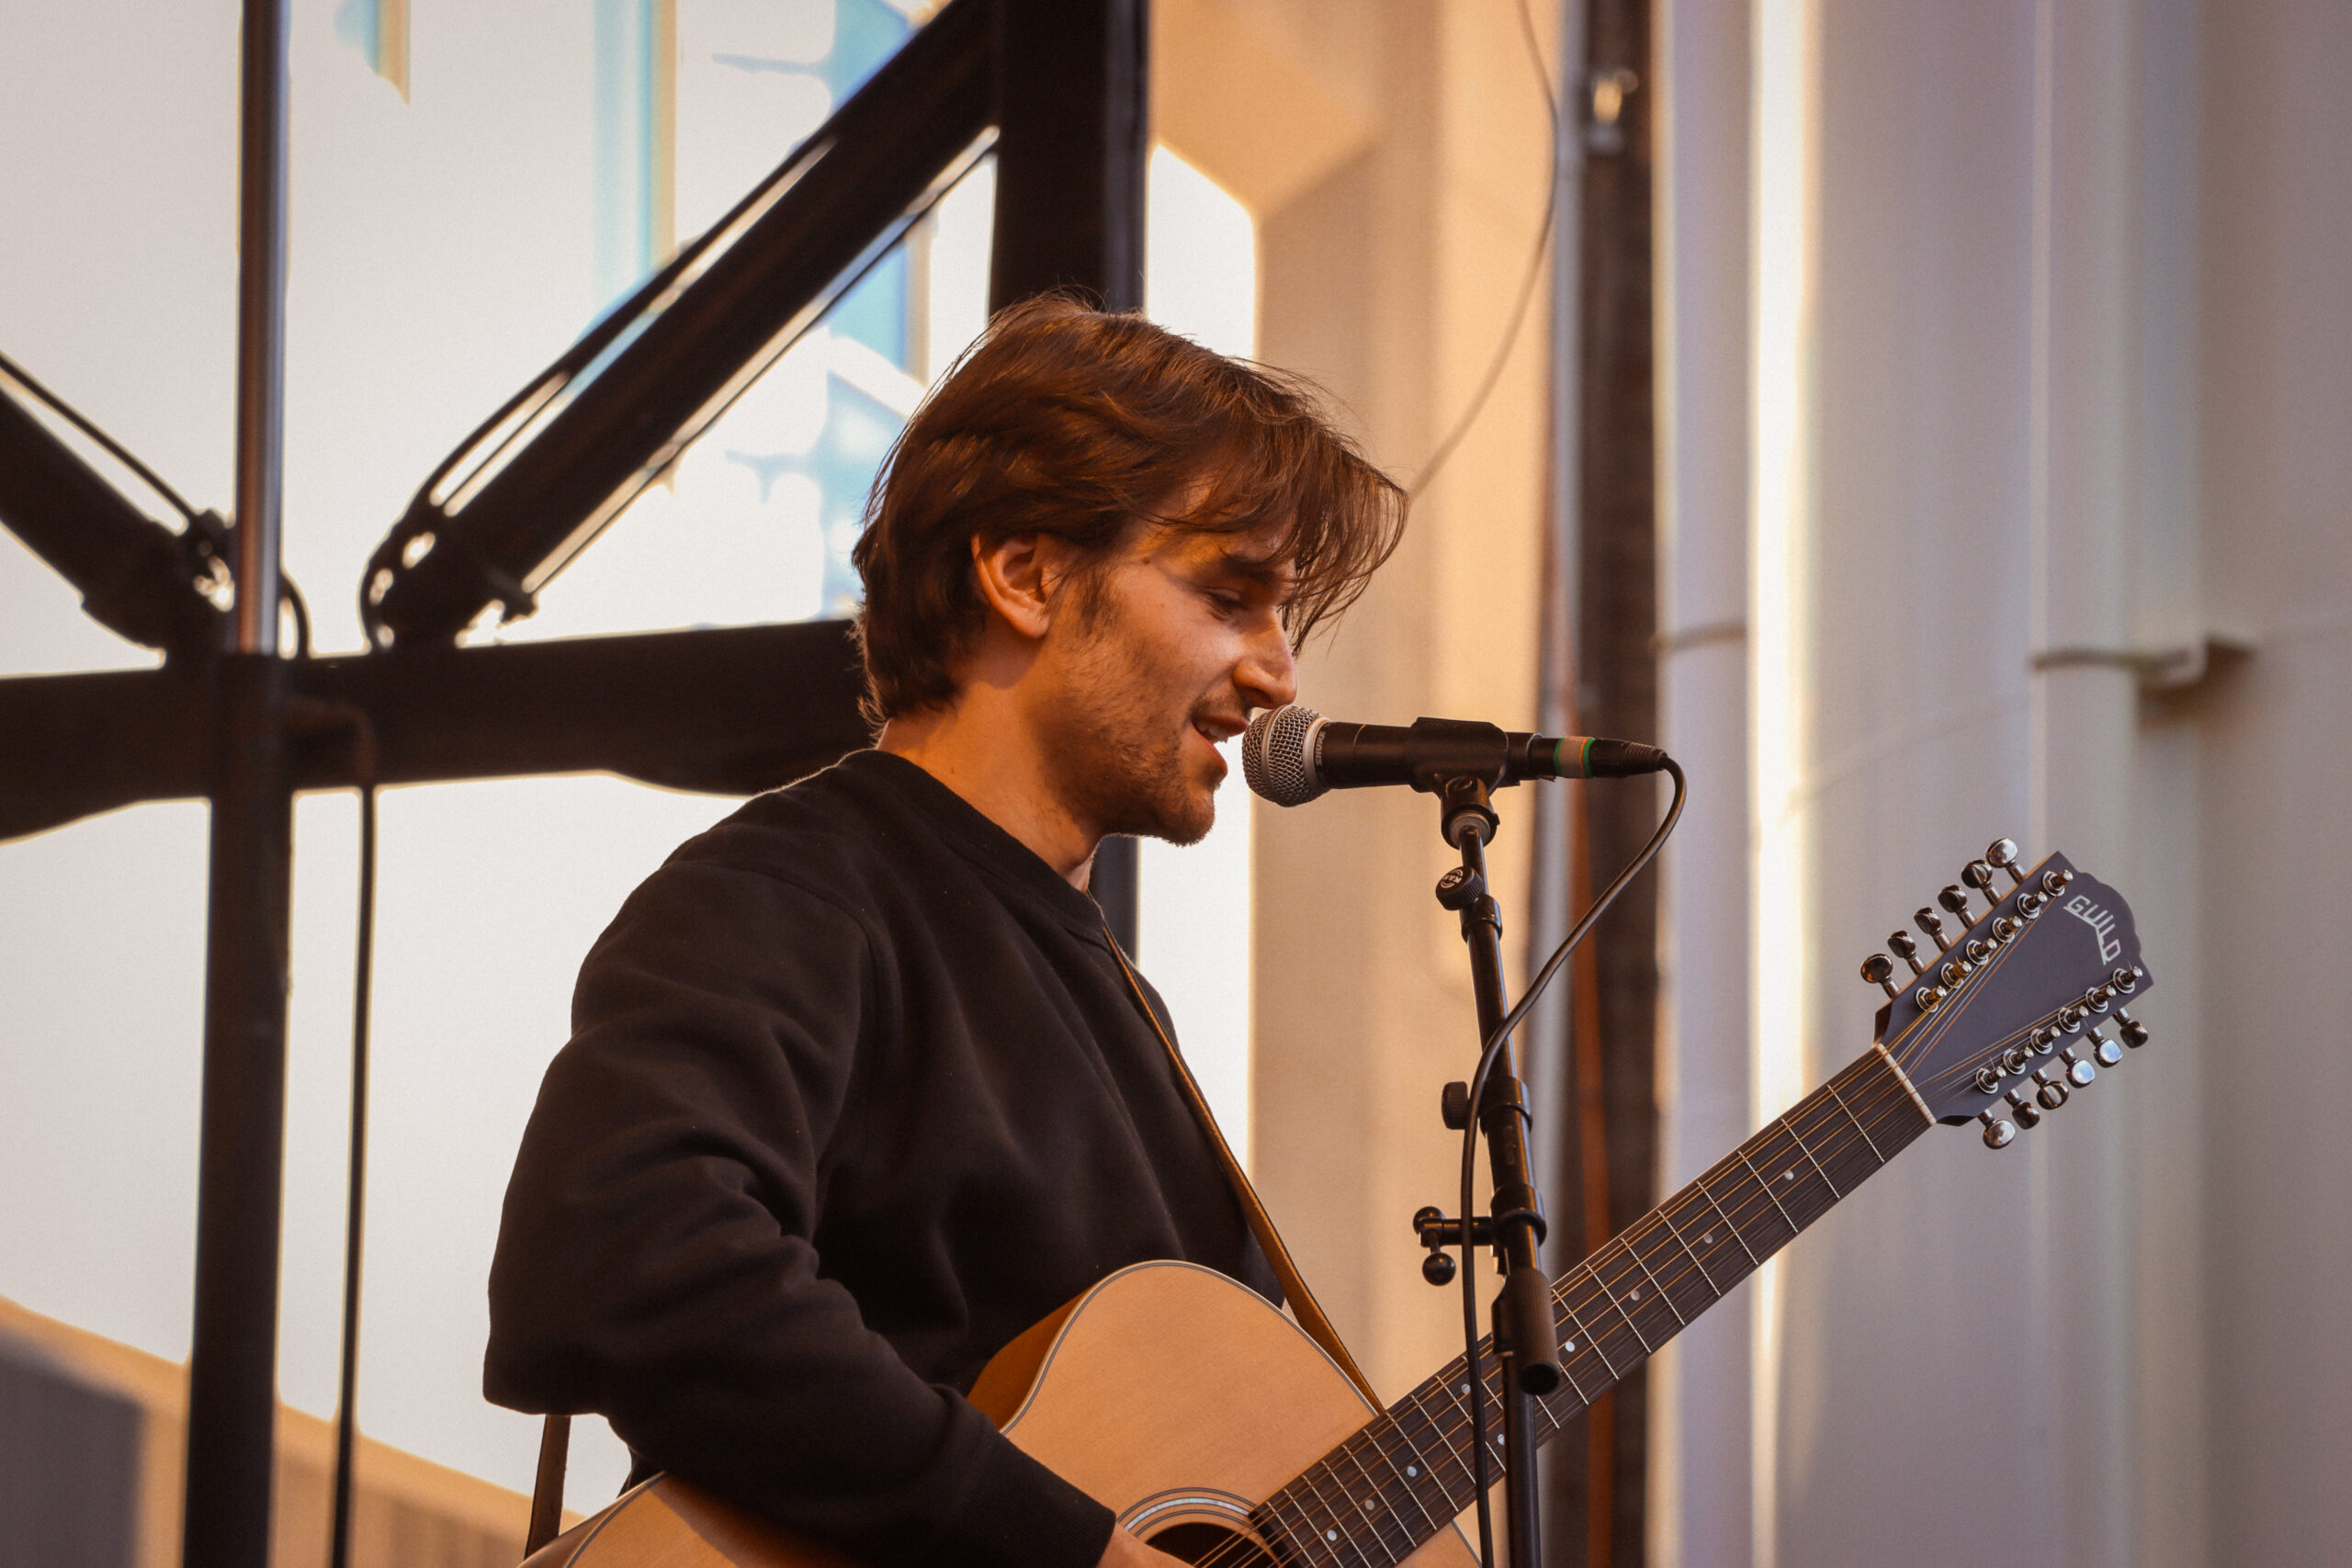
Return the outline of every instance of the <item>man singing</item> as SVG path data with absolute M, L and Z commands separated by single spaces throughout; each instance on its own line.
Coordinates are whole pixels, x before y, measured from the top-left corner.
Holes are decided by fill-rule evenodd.
M 1111 1511 L 1013 1447 L 963 1395 L 995 1350 L 1106 1274 L 1139 1260 L 1179 1258 L 1218 1269 L 1276 1299 L 1273 1280 L 1087 890 L 1094 850 L 1111 833 L 1199 840 L 1227 770 L 1216 745 L 1295 694 L 1294 648 L 1353 599 L 1398 539 L 1403 501 L 1292 378 L 1216 355 L 1142 321 L 1048 298 L 1007 310 L 916 414 L 889 461 L 855 556 L 866 592 L 859 625 L 876 747 L 751 803 L 681 849 L 634 894 L 586 959 L 574 1000 L 574 1034 L 548 1070 L 508 1192 L 492 1277 L 486 1393 L 518 1410 L 603 1413 L 650 1472 L 662 1469 L 865 1563 L 1066 1567 L 1171 1561 L 1114 1528 Z

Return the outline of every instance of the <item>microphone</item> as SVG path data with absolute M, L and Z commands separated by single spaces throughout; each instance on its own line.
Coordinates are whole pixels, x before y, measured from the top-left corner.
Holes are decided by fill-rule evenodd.
M 1533 779 L 1623 777 L 1661 771 L 1668 760 L 1663 750 L 1629 741 L 1590 737 L 1553 737 L 1503 730 L 1488 723 L 1422 717 L 1408 728 L 1334 721 L 1300 704 L 1261 711 L 1249 725 L 1243 746 L 1244 776 L 1251 791 L 1283 807 L 1303 805 L 1332 789 L 1400 784 L 1435 794 L 1448 778 L 1476 777 L 1498 788 Z

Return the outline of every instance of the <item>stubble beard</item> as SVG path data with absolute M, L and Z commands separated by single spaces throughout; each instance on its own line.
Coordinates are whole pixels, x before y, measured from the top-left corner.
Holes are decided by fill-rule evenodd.
M 1200 705 L 1196 698 L 1154 698 L 1170 688 L 1170 680 L 1143 651 L 1122 639 L 1107 619 L 1088 640 L 1080 674 L 1066 691 L 1046 740 L 1057 791 L 1075 816 L 1104 833 L 1156 837 L 1181 845 L 1197 843 L 1216 821 L 1214 793 L 1196 788 L 1185 771 L 1183 739 Z

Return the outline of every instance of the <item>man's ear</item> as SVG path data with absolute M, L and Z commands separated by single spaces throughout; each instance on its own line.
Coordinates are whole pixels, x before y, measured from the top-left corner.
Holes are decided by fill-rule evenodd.
M 976 536 L 971 543 L 976 584 L 984 602 L 1019 635 L 1034 640 L 1042 640 L 1052 624 L 1056 601 L 1069 567 L 1068 541 L 1048 534 L 1026 533 L 989 544 Z

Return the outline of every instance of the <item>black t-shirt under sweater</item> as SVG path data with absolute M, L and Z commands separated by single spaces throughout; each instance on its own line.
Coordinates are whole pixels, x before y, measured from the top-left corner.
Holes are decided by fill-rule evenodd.
M 548 1068 L 507 1196 L 490 1290 L 489 1398 L 526 1411 L 598 1411 L 650 1463 L 874 1564 L 1086 1566 L 1108 1541 L 1110 1512 L 1015 1449 L 961 1396 L 997 1348 L 1107 1273 L 1141 1259 L 1181 1258 L 1221 1269 L 1275 1298 L 1271 1274 L 1107 942 L 1096 906 L 1027 849 L 913 763 L 871 750 L 746 807 L 682 848 L 634 894 L 586 959 L 574 1000 L 574 1036 Z

